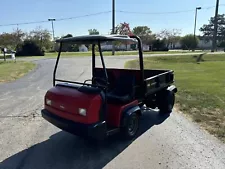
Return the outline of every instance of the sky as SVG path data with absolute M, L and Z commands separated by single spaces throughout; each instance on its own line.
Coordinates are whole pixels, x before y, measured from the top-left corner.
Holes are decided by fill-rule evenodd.
M 50 18 L 60 19 L 63 18 L 78 17 L 72 19 L 59 21 L 54 22 L 55 36 L 59 37 L 70 33 L 75 36 L 88 34 L 88 29 L 95 29 L 99 30 L 100 34 L 108 34 L 112 26 L 112 0 L 94 0 L 96 1 L 87 0 L 22 0 L 15 2 L 14 0 L 1 1 L 1 12 L 0 33 L 5 32 L 11 32 L 17 28 L 17 25 L 3 26 L 9 24 L 14 24 L 27 22 L 46 21 L 46 22 L 22 25 L 18 25 L 19 30 L 29 31 L 39 26 L 47 29 L 51 32 L 51 23 L 47 21 Z M 180 29 L 183 36 L 184 34 L 193 33 L 194 29 L 195 8 L 200 6 L 204 9 L 198 10 L 197 25 L 197 29 L 196 34 L 200 34 L 199 29 L 202 25 L 207 23 L 211 16 L 215 16 L 215 10 L 216 0 L 141 0 L 115 0 L 116 4 L 116 24 L 126 22 L 130 24 L 131 29 L 136 26 L 149 26 L 153 33 L 156 33 L 163 29 Z M 220 0 L 219 13 L 225 13 L 225 0 Z M 102 13 L 98 15 L 90 15 L 90 14 Z M 80 17 L 78 16 L 88 15 L 85 17 Z M 125 11 L 127 12 L 120 12 Z

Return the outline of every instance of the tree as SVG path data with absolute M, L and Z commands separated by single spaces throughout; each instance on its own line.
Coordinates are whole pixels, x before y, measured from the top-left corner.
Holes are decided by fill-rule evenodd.
M 181 31 L 180 29 L 173 29 L 171 30 L 165 29 L 161 31 L 157 34 L 158 39 L 159 38 L 162 39 L 164 39 L 167 47 L 169 47 L 169 45 L 173 45 L 172 46 L 176 44 L 178 41 L 179 43 Z
M 41 27 L 38 27 L 28 33 L 28 35 L 27 39 L 28 39 L 35 42 L 40 48 L 44 50 L 48 50 L 52 47 L 51 36 L 50 32 L 46 29 L 42 29 Z
M 121 23 L 116 26 L 115 30 L 115 34 L 125 35 L 129 35 L 133 34 L 130 29 L 129 23 L 123 22 L 125 23 Z
M 25 40 L 23 43 L 23 44 L 17 46 L 16 55 L 17 56 L 44 56 L 44 52 L 36 42 L 32 40 Z
M 200 30 L 203 34 L 203 36 L 206 42 L 207 41 L 212 40 L 213 36 L 214 26 L 215 17 L 211 17 L 208 24 L 204 24 L 200 29 Z M 219 42 L 224 40 L 225 38 L 225 14 L 219 14 L 218 17 L 218 26 L 217 39 Z
M 190 34 L 189 34 L 185 36 L 183 37 L 182 37 L 180 41 L 183 49 L 187 49 L 190 50 L 192 48 L 196 48 L 199 42 L 199 38 L 197 37 L 194 38 L 194 35 Z
M 65 52 L 75 52 L 79 51 L 79 45 L 78 44 L 70 43 L 64 43 L 62 47 L 62 51 Z M 64 38 L 69 38 L 74 36 L 72 34 L 68 34 L 64 36 L 61 37 Z
M 26 37 L 26 33 L 22 31 L 22 30 L 17 28 L 16 31 L 15 29 L 13 33 L 12 31 L 12 36 L 13 34 L 15 45 L 16 43 L 15 47 L 19 44 L 23 43 L 23 42 Z
M 5 47 L 12 50 L 15 50 L 17 45 L 22 43 L 25 37 L 25 33 L 23 32 L 21 31 L 23 30 L 18 29 L 16 30 L 15 30 L 11 33 L 4 33 L 0 34 L 0 46 Z
M 5 32 L 1 34 L 0 37 L 0 46 L 3 47 L 9 48 L 13 48 L 14 44 L 15 46 L 13 39 L 13 35 L 10 33 L 5 33 Z
M 156 39 L 155 40 L 154 39 L 152 43 L 153 47 L 152 50 L 155 51 L 168 51 L 168 48 L 164 46 L 166 46 L 165 40 L 163 39 L 164 40 Z
M 155 35 L 152 34 L 152 32 L 149 27 L 145 26 L 136 26 L 138 27 L 134 27 L 132 32 L 134 32 L 132 33 L 140 37 L 143 43 L 148 44 L 148 45 L 152 44 L 153 40 L 155 40 Z
M 121 23 L 116 26 L 115 30 L 115 34 L 124 35 L 132 35 L 133 34 L 130 29 L 129 23 L 123 22 L 125 23 Z M 118 46 L 122 44 L 123 43 L 119 41 L 113 43 Z M 126 46 L 126 50 L 128 47 L 127 45 L 130 43 L 123 42 Z
M 88 30 L 89 34 L 90 35 L 99 35 L 99 31 L 96 29 L 90 29 Z
M 136 26 L 138 27 L 134 27 L 133 30 L 133 34 L 140 36 L 152 35 L 151 34 L 152 32 L 149 27 L 145 26 Z
M 74 36 L 72 34 L 68 34 L 64 36 L 61 37 L 64 38 L 69 38 Z

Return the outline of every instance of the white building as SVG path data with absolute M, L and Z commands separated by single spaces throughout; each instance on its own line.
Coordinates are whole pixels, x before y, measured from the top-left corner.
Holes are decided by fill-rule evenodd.
M 211 40 L 207 42 L 204 40 L 203 39 L 199 40 L 199 42 L 197 48 L 202 49 L 211 49 L 212 45 L 212 41 Z M 180 42 L 178 42 L 172 45 L 169 45 L 169 49 L 181 49 L 182 47 Z
M 80 45 L 79 48 L 79 52 L 87 52 L 88 50 L 88 48 L 84 45 Z

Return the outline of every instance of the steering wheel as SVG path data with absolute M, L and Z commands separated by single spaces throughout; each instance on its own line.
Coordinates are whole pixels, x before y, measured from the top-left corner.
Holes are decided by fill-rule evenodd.
M 106 81 L 107 80 L 99 77 L 93 77 L 92 80 L 94 82 L 98 84 L 96 85 L 107 86 L 108 86 L 108 82 Z
M 85 84 L 89 86 L 94 86 L 99 87 L 103 89 L 107 89 L 109 84 L 105 79 L 98 77 L 93 77 L 92 79 L 88 79 L 84 81 L 84 85 Z M 95 84 L 94 85 L 90 84 L 86 84 L 87 81 L 93 81 L 91 82 Z

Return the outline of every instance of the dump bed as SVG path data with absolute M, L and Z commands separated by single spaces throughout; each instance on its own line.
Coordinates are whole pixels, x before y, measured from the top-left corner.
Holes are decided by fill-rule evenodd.
M 149 94 L 156 93 L 158 91 L 168 87 L 168 86 L 174 82 L 174 72 L 171 70 L 144 70 L 144 79 L 146 92 L 147 96 Z
M 108 74 L 110 84 L 113 86 L 120 74 L 131 74 L 136 77 L 136 86 L 135 84 L 136 96 L 138 98 L 143 98 L 143 94 L 146 95 L 155 93 L 158 91 L 168 87 L 169 86 L 174 82 L 174 74 L 172 70 L 163 70 L 145 69 L 144 72 L 144 83 L 143 80 L 141 78 L 141 72 L 140 70 L 132 69 L 106 69 Z M 94 76 L 103 77 L 104 77 L 104 72 L 102 68 L 95 68 L 94 71 Z

